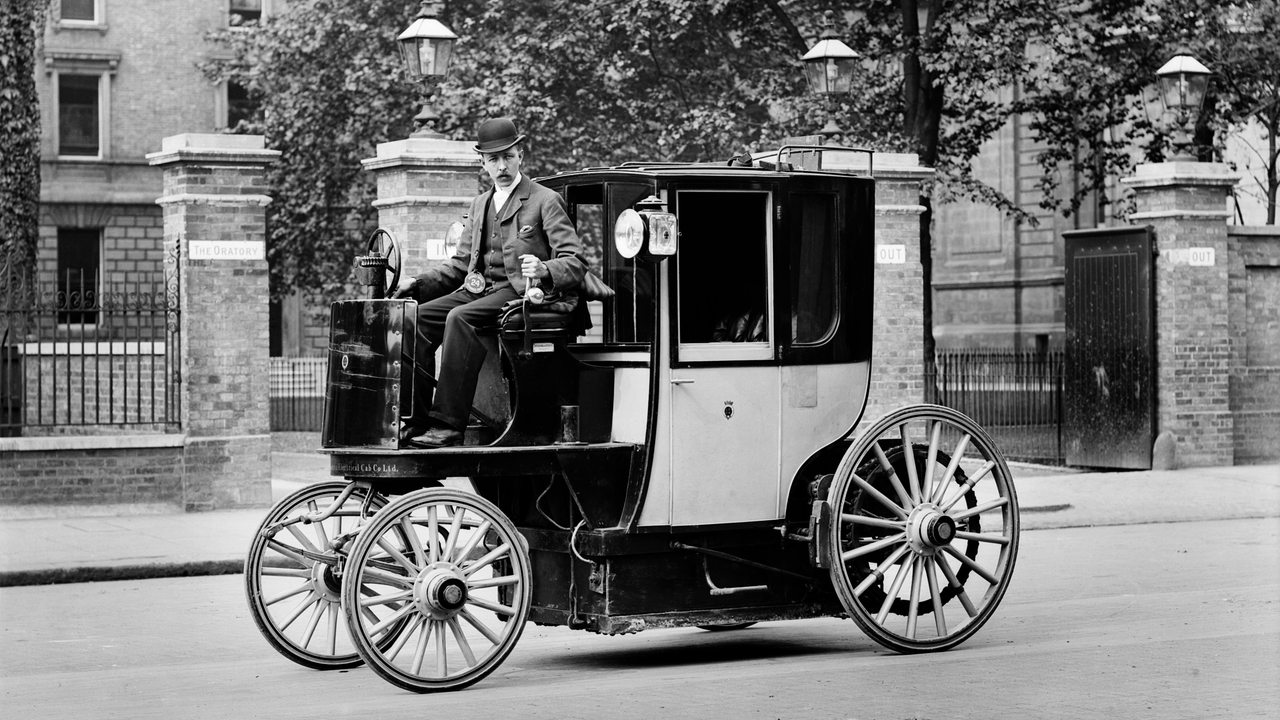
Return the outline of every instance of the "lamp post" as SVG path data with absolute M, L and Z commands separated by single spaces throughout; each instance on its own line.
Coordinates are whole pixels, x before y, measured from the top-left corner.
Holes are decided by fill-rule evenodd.
M 836 96 L 849 93 L 856 64 L 860 56 L 843 42 L 836 31 L 835 12 L 827 11 L 824 15 L 822 35 L 817 43 L 801 58 L 810 92 L 824 96 L 826 100 L 827 124 L 817 132 L 828 142 L 837 135 L 843 137 L 843 130 L 835 123 L 833 105 Z
M 414 20 L 397 38 L 403 60 L 410 77 L 422 81 L 427 87 L 429 95 L 433 95 L 436 87 L 447 74 L 455 41 L 459 37 L 438 19 L 443 7 L 443 2 L 423 1 Z M 430 109 L 430 96 L 414 119 L 414 130 L 410 137 L 440 138 L 444 136 L 434 129 L 439 116 Z
M 1167 62 L 1156 72 L 1160 98 L 1167 112 L 1174 114 L 1174 125 L 1172 142 L 1174 149 L 1173 159 L 1187 161 L 1196 159 L 1191 151 L 1192 141 L 1190 126 L 1199 116 L 1206 94 L 1210 74 L 1210 70 L 1189 54 L 1178 54 Z

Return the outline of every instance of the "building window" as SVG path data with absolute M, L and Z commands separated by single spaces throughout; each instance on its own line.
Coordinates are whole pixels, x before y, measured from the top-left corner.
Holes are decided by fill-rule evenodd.
M 258 23 L 263 17 L 263 0 L 230 0 L 229 26 L 238 27 L 253 23 Z
M 58 323 L 66 325 L 96 325 L 99 305 L 98 291 L 101 260 L 101 230 L 97 228 L 73 228 L 59 227 L 57 237 L 57 271 Z
M 226 85 L 227 101 L 227 116 L 226 127 L 234 130 L 241 121 L 248 122 L 252 117 L 256 109 L 256 105 L 251 99 L 247 89 L 241 84 L 229 81 Z
M 66 22 L 98 23 L 97 0 L 60 0 L 60 21 Z
M 101 75 L 60 74 L 58 76 L 58 155 L 63 156 L 86 157 L 101 157 Z

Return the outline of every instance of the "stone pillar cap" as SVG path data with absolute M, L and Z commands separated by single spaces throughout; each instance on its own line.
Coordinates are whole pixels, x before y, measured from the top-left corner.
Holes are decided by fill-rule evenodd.
M 243 135 L 219 133 L 187 133 L 162 138 L 162 151 L 146 154 L 146 158 L 151 165 L 161 165 L 181 161 L 228 162 L 253 162 L 267 164 L 275 161 L 281 155 L 280 151 L 265 149 L 265 138 L 260 135 Z
M 366 169 L 373 170 L 403 165 L 415 165 L 438 166 L 442 165 L 479 167 L 480 157 L 469 142 L 439 138 L 408 138 L 401 140 L 379 143 L 376 148 L 376 157 L 362 160 L 362 164 Z
M 1225 164 L 1188 161 L 1171 161 L 1167 162 L 1139 164 L 1131 177 L 1121 178 L 1121 182 L 1135 188 L 1143 188 L 1176 185 L 1223 186 L 1230 187 L 1235 185 L 1242 177 Z

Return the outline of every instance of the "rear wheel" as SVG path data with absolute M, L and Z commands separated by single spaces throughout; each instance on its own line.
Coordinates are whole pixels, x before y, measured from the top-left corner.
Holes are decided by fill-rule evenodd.
M 822 540 L 834 587 L 847 613 L 869 636 L 886 647 L 903 653 L 950 649 L 970 637 L 991 617 L 1008 587 L 1017 553 L 1019 528 L 1016 494 L 1007 465 L 990 437 L 973 420 L 950 408 L 927 405 L 902 408 L 873 425 L 842 459 L 827 496 L 833 515 L 830 532 Z
M 523 537 L 499 509 L 480 496 L 453 489 L 438 488 L 413 492 L 390 503 L 373 518 L 352 546 L 342 588 L 343 605 L 359 653 L 373 670 L 391 683 L 418 693 L 459 689 L 483 679 L 507 657 L 520 637 L 530 608 L 530 560 Z

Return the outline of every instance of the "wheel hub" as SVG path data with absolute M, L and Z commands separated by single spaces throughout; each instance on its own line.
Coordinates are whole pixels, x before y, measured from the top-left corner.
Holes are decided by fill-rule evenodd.
M 956 536 L 957 528 L 955 520 L 943 512 L 933 503 L 926 503 L 917 507 L 909 517 L 907 525 L 908 542 L 912 550 L 920 554 L 929 555 L 935 554 L 940 548 L 949 544 Z
M 329 602 L 336 603 L 340 601 L 341 578 L 335 572 L 335 566 L 325 562 L 317 562 L 312 565 L 310 583 L 315 593 Z
M 419 611 L 435 619 L 447 619 L 456 615 L 467 604 L 468 594 L 466 580 L 457 567 L 450 563 L 436 563 L 422 570 L 415 580 L 413 591 L 414 601 Z

